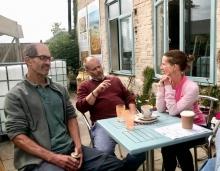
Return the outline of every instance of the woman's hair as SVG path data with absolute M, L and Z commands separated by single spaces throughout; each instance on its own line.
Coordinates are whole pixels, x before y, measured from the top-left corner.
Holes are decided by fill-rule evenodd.
M 187 55 L 183 52 L 179 50 L 171 50 L 167 52 L 163 55 L 166 56 L 168 58 L 168 62 L 173 65 L 175 64 L 179 66 L 181 71 L 185 71 L 190 68 L 192 63 L 194 60 L 194 56 L 192 55 Z

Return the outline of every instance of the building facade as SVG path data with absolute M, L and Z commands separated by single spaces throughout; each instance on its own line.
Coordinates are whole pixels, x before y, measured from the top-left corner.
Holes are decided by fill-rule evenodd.
M 92 55 L 98 56 L 102 61 L 106 73 L 118 75 L 123 80 L 125 84 L 132 80 L 133 90 L 140 94 L 143 83 L 143 71 L 148 65 L 154 69 L 156 77 L 160 78 L 160 64 L 163 53 L 171 49 L 179 49 L 184 51 L 188 54 L 192 54 L 195 58 L 190 69 L 187 73 L 188 76 L 199 84 L 220 84 L 220 80 L 218 56 L 220 49 L 220 37 L 218 33 L 220 33 L 220 0 L 129 0 L 78 0 L 78 27 L 81 62 L 85 56 Z

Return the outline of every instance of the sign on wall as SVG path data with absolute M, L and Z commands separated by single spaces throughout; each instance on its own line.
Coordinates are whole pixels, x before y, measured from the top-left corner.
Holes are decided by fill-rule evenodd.
M 95 0 L 79 11 L 78 12 L 78 25 L 79 43 L 79 47 L 81 56 L 80 57 L 81 61 L 83 61 L 85 57 L 91 54 L 92 55 L 96 55 L 100 56 L 101 54 L 101 44 L 100 35 L 99 24 L 100 20 L 99 7 L 99 1 L 97 0 Z
M 96 0 L 94 1 L 88 5 L 88 19 L 89 27 L 90 45 L 90 50 L 92 55 L 95 54 L 101 54 L 101 47 L 100 38 L 99 21 L 99 2 L 100 1 Z
M 78 23 L 79 43 L 80 54 L 88 54 L 89 48 L 88 39 L 87 18 L 87 9 L 86 7 L 82 9 L 78 12 Z M 81 61 L 83 61 L 84 56 L 80 56 Z

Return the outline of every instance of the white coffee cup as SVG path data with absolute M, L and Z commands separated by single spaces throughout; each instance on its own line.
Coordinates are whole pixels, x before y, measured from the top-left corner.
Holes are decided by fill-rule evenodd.
M 146 109 L 148 110 L 144 111 L 143 116 L 145 118 L 150 118 L 152 115 L 152 111 L 150 109 Z
M 193 122 L 195 114 L 194 112 L 189 110 L 184 110 L 186 111 L 182 111 L 180 114 L 181 116 L 182 128 L 187 129 L 192 129 L 193 125 Z

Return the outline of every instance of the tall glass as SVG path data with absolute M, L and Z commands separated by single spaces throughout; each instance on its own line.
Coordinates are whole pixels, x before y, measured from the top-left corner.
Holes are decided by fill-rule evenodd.
M 128 110 L 124 110 L 123 116 L 124 116 L 125 121 L 125 125 L 128 130 L 132 130 L 134 127 L 134 122 L 135 114 L 132 113 Z
M 123 104 L 119 104 L 115 106 L 117 107 L 116 108 L 117 120 L 121 122 L 122 120 L 123 122 L 123 113 L 125 109 L 125 105 Z

